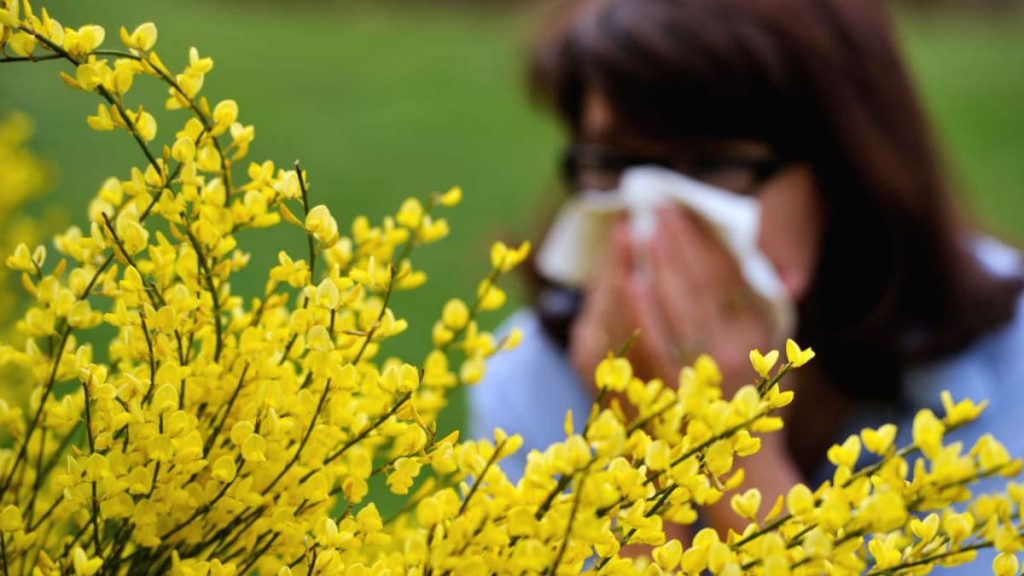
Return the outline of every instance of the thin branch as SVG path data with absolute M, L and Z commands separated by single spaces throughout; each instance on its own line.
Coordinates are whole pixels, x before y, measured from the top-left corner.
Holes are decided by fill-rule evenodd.
M 207 289 L 211 296 L 214 318 L 215 335 L 216 339 L 214 359 L 215 363 L 219 361 L 223 348 L 223 332 L 219 294 L 213 282 L 213 276 L 209 267 L 205 256 L 201 248 L 198 240 L 193 233 L 186 222 L 185 232 L 197 255 L 197 259 L 207 285 Z
M 587 478 L 587 474 L 585 473 L 581 476 L 579 485 L 576 492 L 565 533 L 562 539 L 561 546 L 549 573 L 551 576 L 555 576 L 558 567 L 563 559 L 569 543 L 574 523 L 581 499 L 584 484 Z
M 300 163 L 297 159 L 295 162 L 295 168 L 300 186 L 302 202 L 305 216 L 308 216 L 310 211 L 307 186 L 303 174 Z M 315 284 L 316 252 L 315 242 L 312 234 L 307 231 L 306 235 L 309 255 L 310 283 Z
M 507 442 L 507 438 L 498 443 L 495 447 L 494 452 L 489 459 L 481 473 L 476 477 L 466 497 L 461 504 L 456 516 L 461 516 L 467 507 L 469 502 L 478 490 L 483 481 L 483 479 L 500 457 L 501 452 Z

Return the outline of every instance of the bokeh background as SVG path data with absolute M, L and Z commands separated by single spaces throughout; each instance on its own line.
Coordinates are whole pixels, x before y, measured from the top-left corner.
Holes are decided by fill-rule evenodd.
M 65 0 L 46 3 L 66 26 L 99 23 L 108 30 L 108 45 L 115 45 L 118 26 L 154 21 L 161 31 L 157 48 L 173 71 L 183 66 L 190 45 L 217 62 L 203 91 L 213 101 L 233 97 L 240 104 L 242 122 L 256 125 L 256 140 L 249 158 L 288 166 L 298 158 L 309 172 L 314 203 L 327 203 L 343 225 L 360 213 L 376 219 L 396 209 L 402 198 L 462 185 L 466 200 L 451 216 L 453 234 L 444 244 L 423 250 L 417 257 L 432 277 L 426 289 L 396 299 L 396 309 L 410 320 L 411 329 L 387 352 L 419 360 L 428 347 L 430 327 L 448 296 L 471 297 L 477 280 L 487 271 L 487 249 L 493 240 L 534 238 L 542 215 L 559 197 L 555 165 L 562 140 L 558 125 L 528 102 L 523 80 L 523 63 L 532 32 L 551 10 L 553 2 L 478 2 L 472 3 L 328 0 L 297 2 L 202 0 L 147 1 L 129 0 Z M 944 4 L 923 1 L 893 5 L 898 28 L 911 66 L 964 199 L 987 229 L 1020 245 L 1024 233 L 1024 2 L 961 1 Z M 32 116 L 38 130 L 31 146 L 51 163 L 54 177 L 52 190 L 30 210 L 55 230 L 71 221 L 80 222 L 89 198 L 109 174 L 124 177 L 141 160 L 133 142 L 123 133 L 95 133 L 85 126 L 85 116 L 95 112 L 97 99 L 65 88 L 56 75 L 62 63 L 6 64 L 0 70 L 0 114 L 19 109 Z M 303 238 L 283 227 L 280 235 L 261 233 L 246 246 L 255 255 L 248 272 L 239 279 L 243 292 L 256 294 L 279 249 L 304 254 Z M 141 81 L 131 95 L 154 108 L 165 97 L 155 84 Z M 463 397 L 457 395 L 442 424 L 449 428 L 464 420 Z M 164 113 L 160 137 L 168 138 L 181 119 Z M 502 317 L 490 316 L 483 322 L 493 327 Z M 513 288 L 512 308 L 523 291 Z

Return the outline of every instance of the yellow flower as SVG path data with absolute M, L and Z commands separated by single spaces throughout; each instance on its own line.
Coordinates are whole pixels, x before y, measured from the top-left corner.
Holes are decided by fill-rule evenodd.
M 946 511 L 943 516 L 941 522 L 943 530 L 950 540 L 953 545 L 957 545 L 970 535 L 974 529 L 974 521 L 972 516 L 968 512 L 961 513 Z
M 99 324 L 102 319 L 101 314 L 92 311 L 88 301 L 86 300 L 79 300 L 73 304 L 67 314 L 68 324 L 75 328 L 90 328 Z
M 659 471 L 668 468 L 671 461 L 671 457 L 670 446 L 665 442 L 661 440 L 656 440 L 647 447 L 644 460 L 648 467 L 653 471 Z
M 453 472 L 457 469 L 457 465 L 455 461 L 453 447 L 451 442 L 442 442 L 430 455 L 430 463 L 434 470 L 439 474 L 449 474 Z
M 155 139 L 157 134 L 157 124 L 155 119 L 150 113 L 143 110 L 141 106 L 135 111 L 128 110 L 127 114 L 139 136 L 145 141 L 149 142 Z
M 892 424 L 886 424 L 876 429 L 864 428 L 861 432 L 861 436 L 864 446 L 871 452 L 878 455 L 885 455 L 889 450 L 895 439 L 897 431 L 897 427 Z
M 1019 562 L 1017 558 L 1014 554 L 1004 552 L 997 555 L 993 560 L 992 567 L 994 576 L 1018 576 L 1019 572 Z
M 17 32 L 11 36 L 8 45 L 17 56 L 27 57 L 32 55 L 35 50 L 37 45 L 37 41 L 35 37 L 25 32 Z
M 102 27 L 95 25 L 85 25 L 76 30 L 72 29 L 65 30 L 63 42 L 63 47 L 73 56 L 77 58 L 81 58 L 95 50 L 101 45 L 105 37 L 105 32 Z
M 199 170 L 206 173 L 218 173 L 221 169 L 222 158 L 219 151 L 212 143 L 203 143 L 198 149 L 196 156 L 196 160 L 195 167 Z M 210 191 L 214 189 L 211 185 L 204 190 L 211 204 L 217 203 L 215 199 L 210 198 Z M 209 183 L 212 185 L 220 184 L 220 182 L 215 181 Z
M 868 544 L 869 551 L 874 559 L 876 568 L 881 569 L 892 568 L 898 564 L 901 556 L 900 552 L 889 540 L 876 537 L 871 539 Z
M 449 232 L 449 227 L 448 222 L 444 218 L 434 219 L 430 216 L 426 214 L 418 230 L 417 239 L 424 244 L 430 244 L 438 241 L 448 236 Z
M 233 457 L 225 455 L 220 457 L 214 462 L 211 474 L 213 478 L 225 483 L 230 482 L 236 477 L 236 467 Z
M 454 332 L 445 326 L 443 321 L 439 320 L 433 326 L 431 335 L 433 343 L 436 348 L 440 348 L 451 342 L 455 336 Z
M 914 443 L 920 448 L 922 453 L 931 460 L 937 457 L 941 449 L 941 444 L 943 436 L 945 432 L 945 426 L 935 416 L 931 410 L 925 409 L 918 412 L 915 416 L 912 427 Z
M 317 472 L 310 477 L 303 487 L 304 498 L 314 503 L 329 499 L 330 486 L 326 476 L 321 472 Z
M 415 459 L 403 457 L 395 461 L 394 471 L 388 475 L 386 482 L 391 491 L 396 494 L 407 494 L 415 478 L 419 473 L 421 466 Z
M 989 402 L 986 400 L 976 404 L 971 399 L 966 399 L 954 404 L 951 393 L 947 390 L 943 390 L 940 395 L 941 401 L 945 410 L 945 416 L 942 422 L 948 427 L 952 427 L 976 420 Z
M 104 79 L 104 71 L 110 72 L 104 65 L 96 63 L 83 63 L 76 68 L 76 79 L 81 88 L 87 91 L 95 90 L 98 86 L 102 84 Z
M 719 475 L 725 474 L 732 468 L 733 460 L 733 449 L 730 442 L 726 440 L 720 440 L 715 442 L 710 446 L 705 454 L 705 465 L 712 474 Z
M 1005 446 L 991 435 L 986 433 L 979 438 L 972 450 L 972 453 L 977 453 L 982 470 L 993 471 L 1000 469 L 1010 463 L 1011 458 Z
M 815 506 L 813 496 L 809 488 L 802 484 L 798 484 L 790 488 L 786 497 L 787 510 L 792 515 L 798 517 L 802 517 L 814 510 Z
M 188 162 L 194 160 L 196 153 L 196 149 L 194 141 L 191 138 L 184 136 L 177 139 L 174 144 L 171 151 L 171 155 L 173 159 L 179 162 Z M 101 110 L 106 110 L 102 107 L 101 105 Z
M 26 244 L 20 242 L 12 255 L 8 255 L 6 262 L 7 267 L 13 270 L 27 272 L 34 271 L 36 265 L 33 261 L 31 254 Z
M 129 34 L 126 28 L 120 27 L 120 38 L 122 42 L 126 47 L 136 49 L 144 52 L 149 51 L 153 48 L 157 40 L 158 34 L 158 30 L 154 23 L 150 22 L 146 22 L 138 26 Z
M 0 532 L 13 533 L 23 529 L 23 521 L 20 509 L 14 505 L 6 505 L 0 513 Z
M 674 570 L 681 560 L 682 554 L 682 544 L 677 540 L 671 540 L 656 548 L 652 552 L 652 557 L 663 570 Z
M 518 328 L 512 328 L 501 342 L 500 345 L 501 349 L 506 350 L 515 350 L 520 344 L 522 342 L 523 334 L 522 330 Z
M 418 228 L 423 220 L 424 214 L 424 210 L 422 205 L 418 199 L 414 198 L 409 198 L 403 202 L 396 216 L 396 221 L 400 225 L 414 230 Z
M 939 526 L 939 518 L 937 514 L 931 513 L 923 520 L 915 517 L 910 519 L 910 528 L 912 533 L 919 538 L 920 542 L 930 542 L 935 537 L 938 532 Z
M 133 60 L 123 58 L 115 61 L 112 77 L 108 87 L 114 94 L 122 96 L 131 89 L 136 74 L 141 71 L 139 67 Z
M 448 301 L 444 307 L 442 314 L 442 320 L 447 328 L 454 330 L 460 330 L 467 324 L 470 318 L 470 311 L 467 305 L 461 300 L 456 298 Z
M 595 373 L 595 380 L 597 388 L 601 390 L 608 390 L 614 392 L 623 392 L 633 377 L 632 365 L 626 359 L 609 356 L 600 362 L 597 367 Z
M 416 517 L 421 526 L 430 527 L 440 522 L 441 518 L 441 511 L 440 506 L 434 498 L 425 498 L 416 506 Z
M 385 391 L 403 393 L 415 391 L 419 384 L 419 372 L 416 367 L 409 364 L 403 364 L 399 365 L 392 365 L 387 368 L 377 382 Z
M 267 460 L 265 453 L 266 447 L 266 443 L 262 436 L 252 432 L 243 442 L 241 452 L 244 459 L 248 462 L 263 462 Z
M 795 367 L 801 367 L 815 357 L 815 353 L 811 348 L 801 349 L 793 339 L 787 339 L 786 346 L 787 360 Z
M 778 350 L 772 350 L 763 356 L 760 351 L 756 349 L 750 351 L 750 360 L 756 372 L 763 378 L 768 378 L 771 370 L 778 361 L 779 355 Z
M 755 417 L 761 413 L 761 397 L 756 387 L 752 385 L 745 385 L 737 391 L 731 403 L 731 408 L 733 412 L 740 421 L 746 421 Z
M 178 408 L 179 401 L 178 392 L 174 385 L 168 383 L 160 386 L 155 393 L 151 407 L 155 414 L 161 414 L 169 412 Z
M 502 242 L 496 242 L 491 249 L 491 264 L 493 269 L 503 272 L 508 272 L 526 259 L 530 251 L 530 242 L 524 242 L 517 248 L 511 249 Z
M 484 311 L 489 311 L 501 308 L 505 304 L 507 297 L 504 291 L 489 280 L 486 279 L 480 283 L 478 290 L 478 296 L 480 299 L 479 308 Z
M 460 379 L 464 384 L 471 385 L 478 383 L 482 378 L 485 372 L 486 364 L 483 358 L 479 357 L 473 357 L 467 359 L 459 369 Z
M 103 564 L 102 558 L 94 558 L 90 559 L 85 552 L 80 546 L 76 546 L 73 551 L 73 566 L 77 576 L 91 576 L 100 570 Z
M 812 558 L 827 558 L 833 553 L 833 540 L 819 527 L 809 531 L 801 543 L 803 550 Z
M 220 102 L 216 105 L 213 111 L 212 117 L 215 124 L 212 134 L 216 136 L 221 134 L 228 130 L 232 124 L 236 122 L 239 112 L 239 107 L 235 100 L 228 99 Z
M 462 198 L 462 189 L 456 186 L 451 188 L 439 197 L 438 202 L 441 205 L 447 207 L 454 207 L 460 203 Z
M 827 454 L 828 460 L 837 466 L 842 466 L 851 469 L 855 467 L 861 451 L 861 443 L 859 437 L 855 436 L 849 436 L 842 445 L 833 445 L 828 449 Z
M 733 495 L 730 501 L 731 508 L 740 516 L 752 522 L 756 522 L 756 517 L 760 508 L 762 497 L 760 492 L 756 489 L 751 489 L 741 494 L 737 494 Z
M 109 131 L 114 130 L 115 125 L 107 107 L 102 104 L 97 104 L 97 115 L 87 117 L 87 124 L 93 129 L 97 131 Z
M 862 512 L 870 522 L 874 532 L 887 532 L 898 529 L 906 523 L 908 517 L 905 503 L 900 494 L 893 491 L 883 491 L 872 495 L 864 501 L 861 507 Z
M 531 506 L 522 505 L 511 509 L 508 514 L 508 525 L 509 535 L 516 537 L 528 536 L 536 532 L 538 522 L 535 516 L 535 512 Z

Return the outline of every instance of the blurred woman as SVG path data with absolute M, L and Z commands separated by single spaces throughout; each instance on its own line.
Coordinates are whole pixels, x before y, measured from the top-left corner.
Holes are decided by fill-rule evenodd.
M 830 476 L 824 454 L 833 442 L 866 426 L 895 421 L 908 436 L 912 415 L 923 406 L 941 410 L 940 391 L 992 401 L 982 420 L 954 434 L 966 440 L 991 431 L 1017 455 L 1024 451 L 1024 433 L 1013 427 L 1011 413 L 1024 399 L 1024 313 L 1021 309 L 1022 271 L 1018 252 L 977 231 L 955 199 L 881 3 L 875 0 L 579 0 L 569 3 L 537 41 L 530 70 L 535 96 L 555 111 L 567 130 L 566 178 L 571 197 L 580 190 L 615 189 L 631 166 L 658 166 L 729 193 L 754 198 L 761 212 L 756 245 L 770 262 L 797 319 L 786 334 L 780 334 L 767 304 L 749 285 L 733 253 L 724 246 L 717 227 L 686 207 L 672 204 L 660 208 L 650 242 L 638 243 L 626 217 L 618 218 L 601 247 L 601 264 L 582 288 L 567 287 L 538 272 L 533 305 L 508 321 L 527 336 L 520 349 L 495 359 L 471 397 L 474 432 L 484 436 L 496 425 L 524 435 L 525 449 L 505 466 L 513 476 L 521 474 L 526 451 L 561 440 L 564 411 L 572 408 L 578 431 L 593 399 L 593 370 L 599 360 L 641 330 L 628 355 L 638 376 L 676 382 L 679 369 L 701 352 L 718 360 L 727 394 L 753 378 L 747 352 L 781 348 L 786 336 L 817 350 L 816 360 L 787 379 L 798 391 L 783 433 L 766 436 L 761 453 L 744 461 L 748 485 L 759 487 L 769 503 L 796 481 L 816 482 Z M 741 525 L 725 505 L 703 511 L 705 523 L 721 528 Z

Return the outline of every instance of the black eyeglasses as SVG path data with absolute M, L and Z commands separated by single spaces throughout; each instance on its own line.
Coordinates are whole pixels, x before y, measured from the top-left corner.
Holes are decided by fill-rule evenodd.
M 658 155 L 633 151 L 600 144 L 588 143 L 576 143 L 568 148 L 563 156 L 561 168 L 564 179 L 569 186 L 576 190 L 587 189 L 607 190 L 615 188 L 623 171 L 630 167 L 644 165 L 655 165 L 671 169 L 703 182 L 743 195 L 755 195 L 765 183 L 792 161 L 786 157 L 773 154 L 754 157 L 737 153 L 719 153 L 705 152 L 682 155 Z

